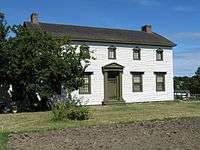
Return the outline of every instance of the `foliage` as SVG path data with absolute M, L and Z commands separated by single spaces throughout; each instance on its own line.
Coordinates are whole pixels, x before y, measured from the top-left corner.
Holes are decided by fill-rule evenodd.
M 74 120 L 84 120 L 89 119 L 89 111 L 88 107 L 80 105 L 80 100 L 76 99 L 71 99 L 73 100 L 63 101 L 58 102 L 53 106 L 52 110 L 53 118 L 53 120 L 57 121 L 60 120 L 67 120 L 65 119 Z
M 71 120 L 85 120 L 89 119 L 89 113 L 90 115 L 89 110 L 86 106 L 79 106 L 77 107 L 71 107 L 68 112 L 67 114 L 67 118 Z
M 60 102 L 58 103 L 53 107 L 52 112 L 53 116 L 53 120 L 58 121 L 59 120 L 63 120 L 66 116 L 66 111 L 68 108 L 65 102 Z
M 4 14 L 0 12 L 0 42 L 4 41 L 6 38 L 8 34 L 10 28 L 9 25 L 8 27 L 5 19 L 5 15 Z
M 32 30 L 22 26 L 14 26 L 10 29 L 16 36 L 5 41 L 1 42 L 3 46 L 0 47 L 0 82 L 2 82 L 9 85 L 10 83 L 13 87 L 13 93 L 12 91 L 13 100 L 18 102 L 19 109 L 23 110 L 32 107 L 35 103 L 39 103 L 36 94 L 37 92 L 43 98 L 42 100 L 46 99 L 55 95 L 60 94 L 61 84 L 66 87 L 69 93 L 72 91 L 77 90 L 83 83 L 83 78 L 85 70 L 89 64 L 90 54 L 89 47 L 84 46 L 80 46 L 80 48 L 71 46 L 68 37 L 59 38 L 52 35 L 48 33 L 42 31 L 40 28 L 36 27 Z
M 195 71 L 195 76 L 200 77 L 200 68 L 199 66 L 196 72 Z
M 7 61 L 5 56 L 7 51 L 5 50 L 6 51 L 1 50 L 4 48 L 4 44 L 6 43 L 6 38 L 8 35 L 10 28 L 10 26 L 8 26 L 5 19 L 5 15 L 1 12 L 0 13 L 0 66 L 1 66 Z M 2 93 L 0 93 L 2 96 L 6 96 L 5 91 L 7 91 L 9 87 L 0 80 L 0 92 Z M 0 69 L 0 79 L 2 75 L 3 77 L 3 74 Z
M 200 94 L 200 68 L 199 66 L 194 76 L 190 77 L 185 76 L 183 77 L 174 77 L 174 84 L 175 90 L 188 90 L 193 94 Z

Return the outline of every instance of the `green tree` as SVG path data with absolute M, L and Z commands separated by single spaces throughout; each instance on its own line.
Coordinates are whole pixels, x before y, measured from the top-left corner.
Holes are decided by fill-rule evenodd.
M 9 28 L 9 25 L 8 27 L 5 19 L 5 15 L 1 12 L 0 13 L 0 42 L 3 40 L 5 40 L 8 34 L 10 26 Z
M 196 76 L 200 77 L 200 68 L 199 66 L 196 72 L 195 71 L 195 76 Z
M 1 12 L 0 13 L 0 66 L 4 66 L 2 65 L 8 62 L 6 56 L 7 56 L 7 52 L 4 48 L 4 44 L 5 44 L 7 39 L 6 38 L 8 35 L 10 27 L 7 24 L 5 19 L 5 15 Z M 0 80 L 0 101 L 2 101 L 10 99 L 10 97 L 8 93 L 9 85 L 4 82 L 5 81 Z M 3 73 L 1 69 L 0 70 L 0 78 L 5 77 L 4 71 Z
M 38 28 L 31 30 L 26 28 L 22 26 L 13 26 L 11 30 L 17 35 L 14 38 L 10 38 L 4 42 L 4 46 L 0 48 L 0 52 L 3 57 L 1 57 L 0 70 L 2 74 L 0 78 L 1 81 L 13 86 L 13 100 L 18 102 L 19 105 L 23 108 L 27 108 L 32 106 L 36 101 L 36 91 L 42 98 L 47 98 L 60 93 L 60 88 L 62 84 L 67 88 L 69 92 L 73 91 L 79 88 L 83 84 L 83 80 L 84 72 L 87 67 L 89 63 L 90 55 L 89 47 L 85 46 L 80 46 L 80 48 L 71 46 L 68 38 L 57 38 L 45 32 Z
M 174 77 L 174 86 L 175 90 L 187 90 L 191 89 L 192 84 L 191 79 L 190 77 L 185 76 L 183 77 Z
M 194 91 L 195 89 L 195 94 L 200 94 L 200 67 L 198 67 L 197 71 L 196 71 L 194 76 L 192 77 L 193 81 Z
M 200 67 L 198 67 L 197 71 L 196 71 L 194 76 L 190 77 L 184 76 L 186 77 L 174 77 L 174 86 L 175 90 L 188 90 L 193 94 L 199 94 L 200 92 Z

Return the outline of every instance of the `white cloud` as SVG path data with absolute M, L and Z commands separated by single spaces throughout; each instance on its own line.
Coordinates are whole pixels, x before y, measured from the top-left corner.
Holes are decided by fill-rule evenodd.
M 200 64 L 200 48 L 191 48 L 193 49 L 189 49 L 184 51 L 175 52 L 174 55 L 174 67 L 175 75 L 181 76 L 186 75 L 192 76 L 195 72 L 198 66 L 199 68 Z
M 144 6 L 151 6 L 160 5 L 161 4 L 160 0 L 113 0 L 113 1 L 117 2 L 115 1 L 120 2 L 127 2 L 125 3 L 129 2 L 130 4 L 130 2 L 136 4 Z
M 157 0 L 130 0 L 130 1 L 144 6 L 149 6 L 158 5 L 161 3 Z
M 176 40 L 183 40 L 196 41 L 200 41 L 200 32 L 181 32 L 177 33 L 176 32 L 173 36 L 172 34 L 172 38 Z
M 187 6 L 179 5 L 172 8 L 172 9 L 177 12 L 194 12 L 199 11 L 199 9 L 193 6 Z

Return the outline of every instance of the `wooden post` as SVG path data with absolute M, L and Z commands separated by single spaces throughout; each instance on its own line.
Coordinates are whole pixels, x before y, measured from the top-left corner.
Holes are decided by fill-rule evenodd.
M 119 72 L 119 85 L 120 83 L 119 89 L 120 87 L 119 94 L 119 99 L 120 101 L 123 100 L 122 95 L 122 72 Z
M 108 78 L 108 72 L 106 70 L 104 73 L 104 102 L 107 101 L 107 91 L 108 93 L 107 84 L 108 80 L 107 82 Z

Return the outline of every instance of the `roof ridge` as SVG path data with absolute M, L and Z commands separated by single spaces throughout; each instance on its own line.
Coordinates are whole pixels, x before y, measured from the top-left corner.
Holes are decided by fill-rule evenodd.
M 86 28 L 101 29 L 114 30 L 129 31 L 138 32 L 142 32 L 146 33 L 144 31 L 136 30 L 127 29 L 119 28 L 112 28 L 102 27 L 88 26 L 79 25 L 71 24 L 66 24 L 52 23 L 43 22 L 39 22 L 39 24 L 55 25 L 66 26 L 81 27 Z M 30 21 L 29 23 L 31 23 Z

